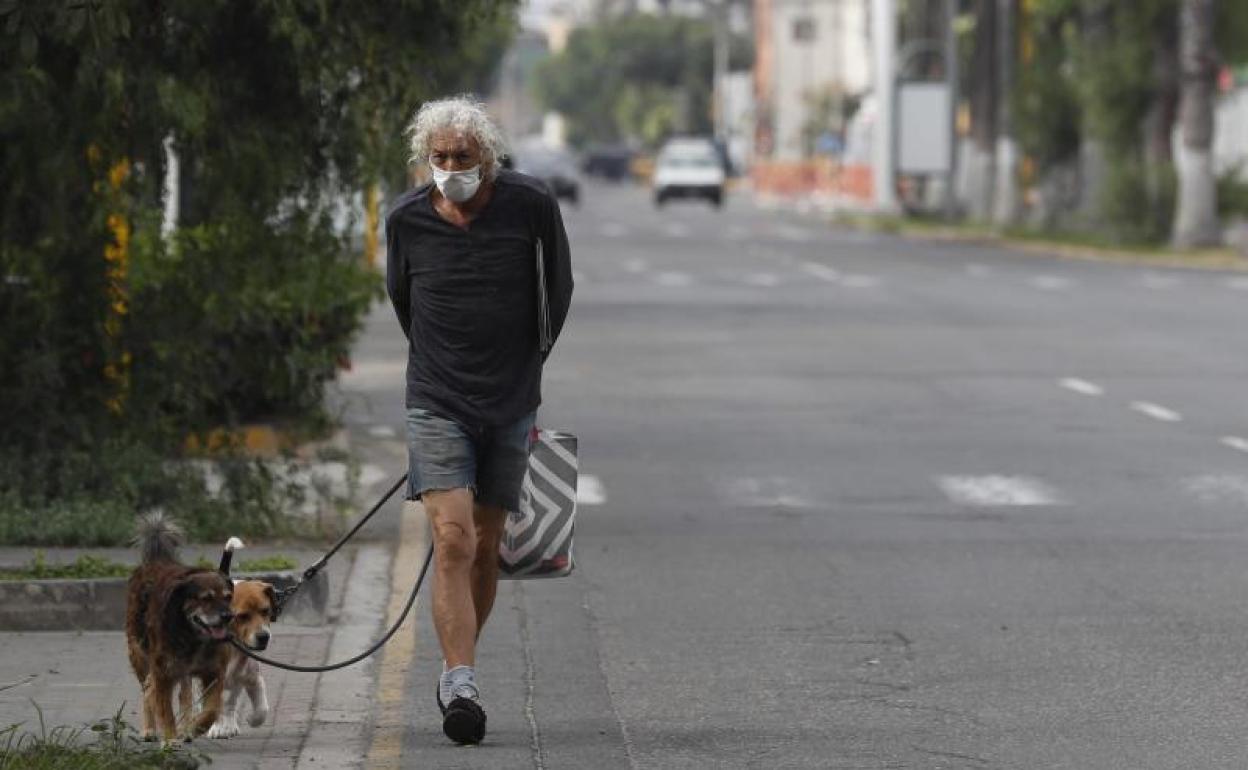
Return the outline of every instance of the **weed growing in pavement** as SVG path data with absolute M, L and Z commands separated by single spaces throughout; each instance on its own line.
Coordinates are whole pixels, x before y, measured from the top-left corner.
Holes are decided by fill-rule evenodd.
M 84 727 L 58 726 L 48 729 L 42 711 L 37 704 L 33 704 L 38 714 L 38 732 L 22 730 L 24 722 L 0 729 L 0 770 L 193 770 L 211 762 L 207 755 L 190 745 L 168 746 L 143 741 L 136 730 L 121 717 L 124 703 L 112 717 Z

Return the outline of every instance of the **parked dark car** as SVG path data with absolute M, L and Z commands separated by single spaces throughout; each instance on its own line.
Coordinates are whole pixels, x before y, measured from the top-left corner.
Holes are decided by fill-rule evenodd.
M 631 175 L 631 166 L 634 156 L 634 152 L 624 145 L 591 145 L 584 154 L 583 171 L 588 175 L 602 177 L 612 181 L 620 181 L 627 180 Z
M 516 170 L 544 181 L 558 199 L 565 199 L 578 206 L 580 198 L 580 181 L 575 158 L 566 150 L 547 148 L 531 148 L 521 152 L 517 152 L 513 159 Z

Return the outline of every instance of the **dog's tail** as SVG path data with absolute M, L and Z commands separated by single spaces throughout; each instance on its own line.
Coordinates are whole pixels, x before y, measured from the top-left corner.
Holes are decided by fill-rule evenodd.
M 231 537 L 225 544 L 219 566 L 219 571 L 228 577 L 230 573 L 233 551 L 237 548 L 244 548 L 244 543 L 237 537 Z
M 143 564 L 163 561 L 177 561 L 177 548 L 182 544 L 183 533 L 180 527 L 162 511 L 158 510 L 139 516 L 136 525 L 136 536 L 133 542 L 140 550 L 141 560 Z

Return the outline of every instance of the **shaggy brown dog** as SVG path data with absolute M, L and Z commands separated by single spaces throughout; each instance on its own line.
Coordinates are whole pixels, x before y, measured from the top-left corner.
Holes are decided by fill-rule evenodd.
M 155 728 L 168 743 L 180 734 L 187 738 L 203 734 L 217 719 L 221 709 L 225 670 L 230 648 L 224 643 L 231 618 L 232 582 L 217 570 L 187 567 L 177 561 L 176 552 L 181 532 L 161 513 L 140 518 L 137 538 L 142 554 L 141 562 L 129 578 L 126 626 L 126 635 L 130 661 L 143 690 L 142 729 L 144 738 L 151 738 Z M 190 681 L 199 678 L 204 694 L 204 708 L 190 730 L 180 730 L 173 709 L 174 686 L 182 684 L 181 700 L 184 719 L 190 716 Z
M 240 696 L 245 691 L 251 703 L 251 715 L 248 722 L 252 727 L 258 727 L 264 723 L 269 712 L 265 682 L 261 675 L 258 663 L 230 645 L 225 678 L 226 695 L 224 709 L 208 732 L 209 738 L 229 738 L 239 733 L 238 714 Z M 232 606 L 233 617 L 230 623 L 230 635 L 248 648 L 259 651 L 265 650 L 270 639 L 270 624 L 277 616 L 277 598 L 275 589 L 271 584 L 253 580 L 235 582 Z

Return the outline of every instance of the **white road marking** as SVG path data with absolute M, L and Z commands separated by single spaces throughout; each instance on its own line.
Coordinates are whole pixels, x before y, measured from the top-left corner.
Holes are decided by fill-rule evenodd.
M 1231 448 L 1239 451 L 1248 453 L 1248 439 L 1234 436 L 1226 436 L 1221 439 L 1221 443 Z
M 1140 279 L 1140 283 L 1147 288 L 1154 289 L 1167 289 L 1172 288 L 1181 282 L 1177 277 L 1157 273 L 1149 272 L 1143 275 Z
M 1074 284 L 1072 280 L 1063 277 L 1047 275 L 1035 276 L 1030 280 L 1030 284 L 1035 288 L 1046 291 L 1061 291 L 1067 289 Z
M 1131 408 L 1136 411 L 1163 422 L 1178 422 L 1182 420 L 1182 416 L 1178 413 L 1163 406 L 1148 402 L 1136 401 L 1131 403 Z
M 607 500 L 606 492 L 599 478 L 593 475 L 583 474 L 578 474 L 576 502 L 582 505 L 603 505 Z
M 814 237 L 809 231 L 803 228 L 790 225 L 782 225 L 775 225 L 775 231 L 777 235 L 783 239 L 791 241 L 804 243 L 812 241 Z
M 967 272 L 970 276 L 980 278 L 988 276 L 993 270 L 988 266 L 980 264 L 968 264 L 965 268 Z
M 1235 277 L 1233 278 L 1229 278 L 1226 282 L 1227 287 L 1234 290 L 1248 291 L 1248 277 Z
M 827 266 L 815 263 L 802 263 L 802 269 L 809 274 L 826 281 L 833 282 L 840 280 L 840 273 L 836 270 Z
M 1100 396 L 1104 394 L 1105 390 L 1099 385 L 1081 379 L 1073 378 L 1067 378 L 1060 381 L 1060 386 L 1081 394 L 1093 396 Z
M 1248 505 L 1248 478 L 1231 475 L 1206 475 L 1184 479 L 1185 490 L 1201 501 L 1208 504 L 1229 503 Z
M 392 427 L 387 425 L 373 425 L 368 430 L 369 435 L 380 438 L 394 438 L 397 434 L 396 430 Z
M 734 479 L 725 485 L 729 501 L 734 504 L 752 507 L 774 507 L 803 508 L 812 507 L 814 504 L 799 483 L 792 479 L 781 477 L 770 477 L 758 478 L 747 477 Z
M 645 259 L 636 258 L 630 259 L 623 263 L 623 267 L 627 272 L 637 274 L 644 272 L 648 269 L 648 264 Z
M 863 275 L 846 275 L 841 281 L 841 285 L 850 288 L 872 288 L 877 286 L 881 283 L 881 279 L 877 276 Z
M 730 240 L 739 240 L 744 238 L 749 235 L 749 230 L 747 228 L 740 225 L 733 225 L 724 230 L 723 235 Z
M 746 275 L 743 280 L 750 285 L 768 288 L 778 286 L 781 282 L 780 278 L 776 275 L 771 273 L 752 273 Z
M 690 285 L 694 282 L 692 278 L 689 274 L 678 272 L 661 272 L 654 275 L 654 280 L 660 285 L 666 287 L 681 287 Z
M 664 233 L 670 237 L 681 238 L 686 237 L 690 234 L 690 230 L 688 226 L 678 223 L 670 223 L 665 226 Z
M 600 229 L 601 234 L 605 237 L 610 238 L 618 238 L 626 236 L 629 232 L 627 227 L 617 222 L 605 222 Z
M 1059 496 L 1043 482 L 1032 478 L 995 475 L 983 476 L 946 476 L 938 478 L 939 484 L 946 495 L 956 504 L 975 507 L 994 506 L 1049 506 L 1061 504 Z

